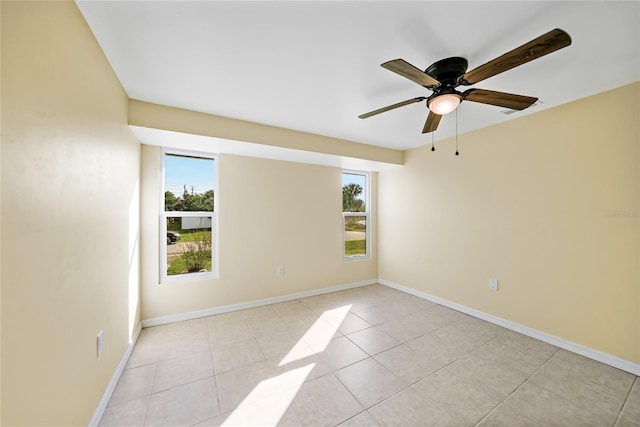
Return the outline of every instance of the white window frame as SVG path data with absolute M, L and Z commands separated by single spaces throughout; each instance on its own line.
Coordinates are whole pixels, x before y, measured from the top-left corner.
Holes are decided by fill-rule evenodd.
M 219 166 L 218 156 L 216 154 L 186 150 L 163 148 L 161 152 L 160 183 L 160 189 L 159 200 L 160 210 L 159 227 L 160 231 L 159 248 L 160 257 L 159 261 L 160 273 L 160 284 L 198 280 L 215 279 L 219 277 L 219 235 L 218 228 L 219 194 L 218 188 Z M 210 159 L 214 161 L 214 169 L 215 173 L 213 189 L 214 193 L 214 212 L 200 211 L 165 211 L 165 161 L 166 155 L 174 155 Z M 176 275 L 167 276 L 167 247 L 166 238 L 168 217 L 211 217 L 212 245 L 212 271 L 203 272 L 187 273 Z
M 365 212 L 342 212 L 342 249 L 343 261 L 347 262 L 363 260 L 367 260 L 371 258 L 371 232 L 370 209 L 370 196 L 371 192 L 370 187 L 370 172 L 366 171 L 352 170 L 343 169 L 341 173 L 341 179 L 343 174 L 347 174 L 360 175 L 365 177 L 365 187 L 364 191 L 365 203 Z M 345 240 L 346 236 L 345 223 L 345 218 L 351 216 L 364 216 L 366 223 L 365 236 L 366 242 L 365 249 L 366 253 L 357 255 L 345 255 Z

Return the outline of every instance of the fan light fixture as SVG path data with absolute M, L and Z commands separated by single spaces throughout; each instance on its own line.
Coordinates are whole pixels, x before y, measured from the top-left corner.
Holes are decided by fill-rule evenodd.
M 448 94 L 443 94 L 435 97 L 428 102 L 428 108 L 434 113 L 440 115 L 445 115 L 454 111 L 458 107 L 461 102 L 462 98 L 459 94 L 450 93 Z

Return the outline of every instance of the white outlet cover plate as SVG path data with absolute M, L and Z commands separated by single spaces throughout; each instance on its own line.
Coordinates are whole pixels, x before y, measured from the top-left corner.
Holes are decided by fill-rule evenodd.
M 496 279 L 489 279 L 489 289 L 493 291 L 498 291 L 498 280 Z

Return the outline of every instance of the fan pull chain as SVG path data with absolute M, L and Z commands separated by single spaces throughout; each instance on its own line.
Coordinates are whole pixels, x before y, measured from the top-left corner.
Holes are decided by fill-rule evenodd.
M 434 131 L 431 132 L 432 146 L 431 151 L 435 151 L 434 138 Z
M 456 119 L 455 123 L 456 129 L 456 150 L 455 155 L 457 156 L 459 155 L 458 146 L 458 109 L 455 110 L 456 115 Z
M 455 110 L 456 115 L 455 119 L 455 124 L 456 130 L 455 128 L 456 136 L 456 150 L 455 155 L 457 156 L 459 155 L 458 146 L 458 109 Z

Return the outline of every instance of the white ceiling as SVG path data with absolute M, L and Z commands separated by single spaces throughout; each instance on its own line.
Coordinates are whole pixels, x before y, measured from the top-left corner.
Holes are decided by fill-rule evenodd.
M 539 97 L 542 103 L 522 112 L 505 115 L 502 108 L 464 101 L 458 112 L 459 133 L 509 120 L 640 80 L 640 2 L 539 2 L 456 2 L 376 2 L 354 1 L 293 2 L 145 1 L 77 1 L 79 7 L 130 98 L 397 149 L 405 149 L 428 144 L 432 136 L 420 134 L 428 111 L 424 103 L 414 104 L 363 120 L 358 115 L 396 102 L 431 94 L 428 90 L 378 66 L 387 60 L 402 58 L 422 69 L 443 57 L 464 56 L 472 69 L 554 28 L 562 28 L 570 34 L 574 43 L 569 47 L 479 83 L 475 87 Z M 444 117 L 435 136 L 437 140 L 454 135 L 455 128 L 454 114 Z

